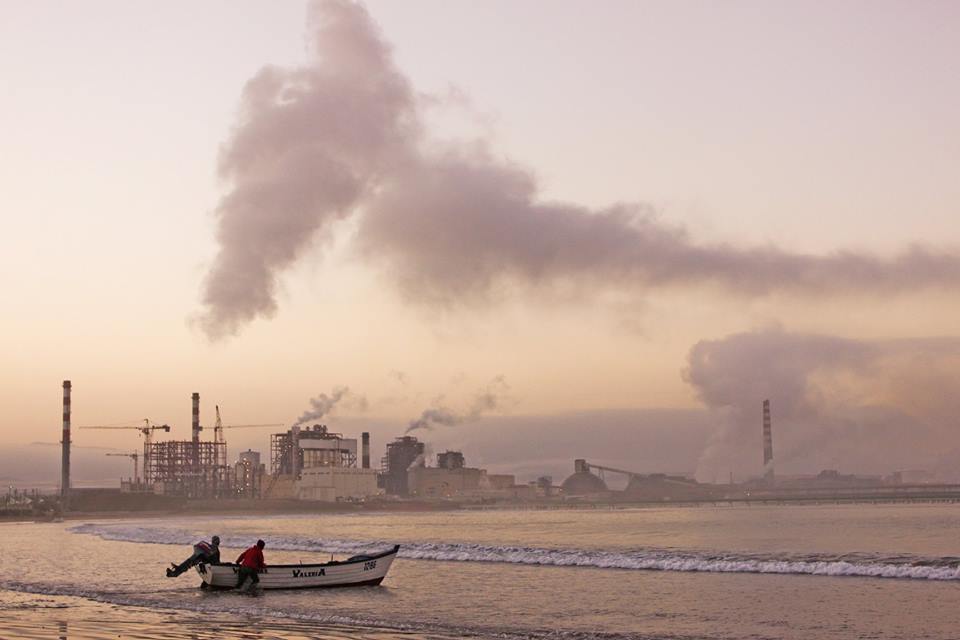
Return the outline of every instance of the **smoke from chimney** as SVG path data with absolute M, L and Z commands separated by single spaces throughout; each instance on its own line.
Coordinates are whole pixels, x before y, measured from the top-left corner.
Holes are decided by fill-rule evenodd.
M 652 289 L 710 285 L 748 298 L 783 292 L 804 296 L 908 293 L 922 287 L 960 288 L 960 253 L 912 246 L 889 258 L 848 251 L 817 255 L 793 253 L 774 246 L 744 247 L 696 242 L 684 228 L 660 222 L 649 205 L 628 203 L 595 209 L 573 203 L 544 202 L 534 173 L 491 152 L 485 139 L 438 146 L 424 124 L 424 103 L 394 64 L 392 53 L 364 6 L 345 0 L 320 0 L 310 3 L 307 16 L 309 59 L 299 68 L 264 67 L 243 88 L 239 122 L 220 156 L 219 173 L 230 187 L 216 209 L 218 252 L 204 282 L 199 324 L 212 340 L 237 333 L 247 322 L 275 314 L 277 279 L 306 253 L 331 238 L 337 220 L 359 218 L 354 248 L 371 263 L 381 265 L 407 299 L 431 305 L 490 299 L 506 285 L 544 295 L 552 289 L 575 290 L 585 298 L 608 292 L 639 297 Z
M 310 399 L 309 403 L 311 407 L 299 416 L 296 421 L 296 425 L 302 425 L 308 422 L 318 420 L 329 414 L 339 405 L 345 405 L 355 410 L 364 411 L 367 407 L 367 401 L 365 397 L 354 393 L 347 386 L 335 387 L 330 394 L 322 393 Z
M 421 429 L 430 430 L 437 426 L 445 426 L 450 427 L 479 420 L 483 415 L 502 407 L 507 399 L 509 388 L 503 375 L 496 377 L 482 390 L 476 395 L 467 409 L 462 412 L 457 412 L 447 407 L 437 406 L 425 409 L 418 418 L 411 421 L 405 433 Z
M 707 480 L 726 476 L 730 470 L 742 475 L 768 471 L 758 469 L 756 446 L 757 398 L 765 398 L 778 410 L 778 470 L 788 463 L 801 462 L 803 472 L 835 467 L 840 460 L 859 471 L 888 472 L 895 467 L 919 467 L 956 466 L 949 458 L 959 454 L 951 426 L 960 412 L 960 338 L 935 338 L 884 340 L 860 340 L 834 336 L 788 332 L 777 328 L 730 335 L 721 339 L 700 341 L 690 349 L 684 378 L 716 417 L 716 427 L 700 457 L 697 476 Z

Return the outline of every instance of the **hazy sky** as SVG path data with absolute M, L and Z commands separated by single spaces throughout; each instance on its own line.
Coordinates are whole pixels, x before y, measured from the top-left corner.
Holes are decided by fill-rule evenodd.
M 299 238 L 297 257 L 277 271 L 274 314 L 241 323 L 236 334 L 212 342 L 200 328 L 206 279 L 218 256 L 218 208 L 236 185 L 225 172 L 243 139 L 245 85 L 262 67 L 328 73 L 349 45 L 306 27 L 306 2 L 48 2 L 6 1 L 0 8 L 0 319 L 0 444 L 57 440 L 61 379 L 73 379 L 75 424 L 114 423 L 148 417 L 188 438 L 191 391 L 201 392 L 205 425 L 219 402 L 229 422 L 291 422 L 320 394 L 345 385 L 367 400 L 342 413 L 395 421 L 397 436 L 425 409 L 440 407 L 466 415 L 494 379 L 506 381 L 492 413 L 521 416 L 610 409 L 705 408 L 722 413 L 769 394 L 738 371 L 766 372 L 766 358 L 844 346 L 870 357 L 816 359 L 801 366 L 797 419 L 837 422 L 859 407 L 880 407 L 922 422 L 926 449 L 955 433 L 944 408 L 879 391 L 917 370 L 941 372 L 926 388 L 936 390 L 959 373 L 951 341 L 960 318 L 959 271 L 960 4 L 944 2 L 552 2 L 368 1 L 364 6 L 387 44 L 385 67 L 405 84 L 398 117 L 414 116 L 422 131 L 362 177 L 370 194 L 336 209 L 336 222 Z M 716 395 L 692 372 L 709 349 L 755 341 L 757 358 L 710 374 L 738 381 L 734 392 Z M 847 396 L 811 408 L 811 389 L 822 400 L 824 371 L 846 381 Z M 919 428 L 907 419 L 884 423 L 893 449 Z M 311 166 L 270 164 L 274 150 L 255 147 L 256 162 L 312 177 Z M 409 295 L 412 288 L 445 293 L 442 305 Z M 530 180 L 502 207 L 500 186 Z M 469 156 L 465 167 L 432 151 L 439 147 Z M 495 296 L 475 277 L 481 267 L 491 271 Z M 85 444 L 106 444 L 104 433 L 80 432 Z M 338 108 L 350 111 L 319 83 L 318 95 Z M 263 448 L 266 438 L 245 432 L 239 441 Z M 917 340 L 947 340 L 946 356 Z M 307 117 L 302 140 L 322 139 Z M 630 213 L 618 218 L 609 207 L 625 203 Z M 483 421 L 451 428 L 483 431 Z

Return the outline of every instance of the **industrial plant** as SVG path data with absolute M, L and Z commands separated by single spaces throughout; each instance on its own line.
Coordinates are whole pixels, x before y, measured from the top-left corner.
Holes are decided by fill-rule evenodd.
M 573 460 L 573 473 L 557 487 L 548 475 L 526 483 L 517 483 L 515 475 L 490 473 L 487 469 L 469 466 L 462 451 L 446 450 L 430 459 L 428 444 L 407 434 L 386 443 L 379 468 L 372 468 L 370 433 L 361 432 L 359 439 L 329 430 L 324 424 L 296 424 L 284 429 L 282 423 L 223 425 L 218 405 L 211 440 L 201 440 L 200 393 L 191 394 L 191 438 L 187 440 L 158 440 L 157 436 L 172 431 L 168 424 L 155 424 L 148 420 L 132 425 L 89 425 L 83 429 L 118 429 L 136 431 L 143 439 L 143 451 L 105 454 L 128 457 L 133 461 L 133 476 L 120 481 L 119 489 L 72 489 L 70 479 L 72 383 L 63 381 L 62 457 L 59 501 L 61 512 L 70 509 L 148 508 L 159 505 L 198 503 L 211 507 L 255 501 L 262 505 L 318 504 L 323 503 L 387 506 L 400 503 L 461 505 L 527 502 L 531 504 L 598 504 L 845 500 L 960 500 L 960 485 L 935 484 L 921 472 L 897 472 L 885 478 L 849 475 L 829 469 L 807 478 L 777 476 L 774 472 L 773 423 L 769 399 L 760 403 L 758 443 L 763 463 L 761 475 L 736 484 L 701 483 L 688 474 L 651 473 L 599 464 L 582 457 Z M 276 429 L 269 436 L 269 460 L 263 461 L 259 451 L 247 449 L 229 461 L 225 431 L 238 428 Z M 616 478 L 621 489 L 611 490 L 606 480 Z M 22 506 L 23 495 L 15 501 Z

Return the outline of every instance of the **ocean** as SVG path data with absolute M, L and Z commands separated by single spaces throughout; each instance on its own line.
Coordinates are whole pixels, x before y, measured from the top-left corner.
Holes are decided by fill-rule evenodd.
M 164 620 L 164 629 L 189 624 L 194 638 L 204 625 L 217 624 L 258 637 L 482 638 L 817 639 L 958 639 L 957 603 L 960 598 L 960 507 L 948 504 L 893 505 L 720 506 L 607 509 L 461 511 L 414 513 L 361 513 L 282 516 L 217 516 L 0 524 L 5 549 L 0 558 L 0 629 L 2 637 L 44 637 L 36 626 L 27 634 L 31 614 L 50 625 L 51 638 L 108 637 L 104 619 Z M 401 554 L 381 587 L 262 593 L 255 597 L 231 592 L 201 592 L 195 572 L 168 580 L 163 568 L 188 556 L 192 542 L 220 534 L 224 560 L 231 560 L 259 537 L 266 541 L 266 563 L 315 562 L 401 545 Z

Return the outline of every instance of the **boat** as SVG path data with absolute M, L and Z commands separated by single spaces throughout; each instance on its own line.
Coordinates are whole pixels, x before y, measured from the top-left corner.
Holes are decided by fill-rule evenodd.
M 378 554 L 354 556 L 346 560 L 314 564 L 286 564 L 270 565 L 258 571 L 259 577 L 258 588 L 269 589 L 328 588 L 332 587 L 365 586 L 379 585 L 385 577 L 399 550 L 399 544 L 392 548 Z M 203 582 L 203 587 L 217 589 L 235 588 L 238 580 L 239 565 L 230 563 L 220 563 L 212 564 L 200 563 L 195 567 Z

